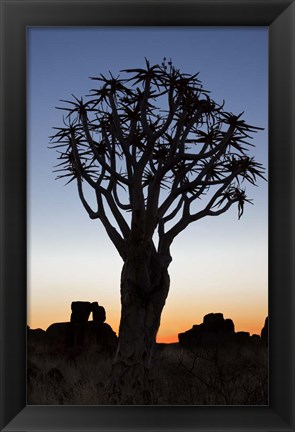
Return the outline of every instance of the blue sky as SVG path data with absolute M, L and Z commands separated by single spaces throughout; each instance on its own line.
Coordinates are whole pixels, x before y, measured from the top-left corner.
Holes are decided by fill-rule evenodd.
M 117 328 L 120 315 L 120 302 L 119 287 L 121 260 L 98 221 L 91 221 L 79 201 L 74 182 L 67 186 L 61 181 L 55 181 L 53 166 L 57 163 L 55 151 L 48 149 L 49 136 L 54 133 L 52 127 L 62 125 L 62 112 L 55 109 L 61 99 L 69 99 L 72 93 L 79 97 L 88 94 L 94 83 L 88 77 L 111 71 L 116 75 L 121 69 L 144 66 L 144 56 L 152 63 L 160 63 L 164 57 L 171 58 L 176 67 L 187 73 L 200 72 L 199 77 L 206 89 L 211 91 L 211 97 L 218 102 L 225 100 L 225 109 L 237 114 L 243 111 L 245 121 L 266 129 L 253 136 L 256 147 L 251 153 L 267 168 L 268 150 L 268 68 L 268 32 L 266 27 L 198 27 L 156 28 L 152 27 L 50 28 L 28 28 L 27 48 L 28 81 L 28 322 L 33 327 L 46 327 L 53 321 L 63 321 L 69 318 L 71 300 L 97 301 L 107 308 L 107 321 Z M 172 251 L 173 261 L 170 267 L 171 288 L 164 312 L 159 337 L 177 339 L 177 333 L 197 324 L 207 312 L 224 312 L 227 318 L 232 318 L 241 331 L 260 328 L 267 313 L 267 182 L 258 181 L 259 187 L 247 187 L 248 194 L 254 201 L 254 206 L 246 205 L 244 216 L 238 221 L 236 207 L 218 218 L 205 219 L 192 225 L 175 240 Z

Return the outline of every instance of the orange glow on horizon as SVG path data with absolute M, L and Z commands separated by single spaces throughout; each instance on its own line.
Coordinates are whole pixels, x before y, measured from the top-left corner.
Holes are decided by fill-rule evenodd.
M 189 323 L 182 323 L 178 328 L 176 322 L 173 329 L 169 324 L 166 328 L 164 322 L 160 329 L 157 338 L 157 343 L 174 343 L 178 342 L 178 334 L 191 329 L 193 325 L 202 323 L 202 319 Z M 59 311 L 51 315 L 52 319 L 50 321 L 40 309 L 39 312 L 34 314 L 34 319 L 28 321 L 28 325 L 33 329 L 40 328 L 46 330 L 53 322 L 68 322 L 70 318 L 70 314 L 66 315 L 63 313 L 58 313 Z M 266 314 L 262 314 L 254 319 L 254 316 L 250 319 L 244 318 L 241 317 L 238 321 L 233 319 L 235 326 L 235 331 L 245 331 L 251 334 L 256 334 L 260 335 L 267 313 Z M 108 317 L 106 321 L 112 328 L 118 335 L 119 320 L 109 315 L 109 320 Z M 229 318 L 229 316 L 224 316 L 225 318 Z

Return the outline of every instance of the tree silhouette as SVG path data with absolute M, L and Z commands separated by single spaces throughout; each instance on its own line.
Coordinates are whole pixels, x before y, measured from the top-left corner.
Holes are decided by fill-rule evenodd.
M 261 128 L 249 125 L 242 118 L 242 113 L 237 115 L 224 111 L 224 103 L 220 105 L 213 101 L 198 79 L 198 74 L 193 75 L 180 72 L 172 63 L 164 58 L 162 65 L 152 65 L 146 59 L 144 68 L 123 70 L 124 78 L 100 75 L 91 79 L 99 83 L 86 100 L 73 97 L 62 110 L 66 112 L 63 127 L 59 127 L 51 140 L 52 147 L 58 149 L 60 162 L 57 166 L 58 178 L 76 181 L 80 200 L 91 219 L 99 219 L 124 262 L 121 277 L 121 299 L 122 309 L 119 333 L 119 344 L 113 368 L 113 395 L 120 395 L 120 402 L 142 402 L 154 346 L 162 312 L 169 289 L 168 267 L 172 259 L 170 249 L 174 238 L 190 224 L 208 216 L 219 216 L 236 203 L 238 208 L 238 218 L 242 217 L 245 202 L 250 203 L 242 184 L 248 182 L 255 186 L 258 177 L 263 177 L 263 167 L 248 155 L 251 134 Z M 94 199 L 89 198 L 87 188 L 93 191 Z

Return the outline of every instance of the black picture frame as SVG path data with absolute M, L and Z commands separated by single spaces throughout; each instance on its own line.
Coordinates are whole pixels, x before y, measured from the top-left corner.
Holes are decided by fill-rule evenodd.
M 294 0 L 176 0 L 140 1 L 110 0 L 106 1 L 60 0 L 1 0 L 1 143 L 0 147 L 1 177 L 0 185 L 1 189 L 1 329 L 0 412 L 1 430 L 6 431 L 129 431 L 178 431 L 182 430 L 207 431 L 294 431 L 295 384 L 294 355 L 295 342 L 294 319 L 294 179 L 295 172 L 294 145 L 294 103 L 295 9 Z M 26 27 L 31 26 L 269 26 L 269 148 L 269 263 L 270 367 L 269 406 L 209 406 L 134 406 L 77 406 L 26 406 L 26 189 Z

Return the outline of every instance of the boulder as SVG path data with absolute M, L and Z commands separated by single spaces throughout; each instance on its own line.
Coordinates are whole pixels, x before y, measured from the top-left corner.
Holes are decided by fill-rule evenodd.
M 90 302 L 78 301 L 74 301 L 76 302 L 72 302 L 71 307 L 72 312 L 71 315 L 71 322 L 74 323 L 80 324 L 85 323 L 88 321 L 92 308 L 91 309 L 91 304 Z
M 89 322 L 83 323 L 67 322 L 62 323 L 55 323 L 49 326 L 46 332 L 48 335 L 52 348 L 54 347 L 63 349 L 67 348 L 78 347 L 82 347 L 88 344 L 88 340 L 87 336 L 88 330 L 88 326 Z
M 203 324 L 204 330 L 209 331 L 217 331 L 221 330 L 221 332 L 224 328 L 224 318 L 222 313 L 212 313 L 205 315 L 203 319 Z
M 42 329 L 39 328 L 35 329 L 30 329 L 28 326 L 27 328 L 27 335 L 28 339 L 36 341 L 43 341 L 46 336 L 46 332 Z
M 259 345 L 261 343 L 261 339 L 259 335 L 255 334 L 254 333 L 251 337 L 250 335 L 251 342 L 256 345 Z
M 117 348 L 118 342 L 118 337 L 109 324 L 105 323 L 104 322 L 101 326 L 99 334 L 99 343 L 108 348 L 111 352 L 115 352 Z
M 68 322 L 63 322 L 61 323 L 54 323 L 49 326 L 46 330 L 46 334 L 51 338 L 64 340 L 66 335 L 67 327 L 71 324 Z
M 104 323 L 106 316 L 105 309 L 96 302 L 91 303 L 78 301 L 71 304 L 72 313 L 70 322 L 55 323 L 50 325 L 45 332 L 51 352 L 61 353 L 61 354 L 74 352 L 74 356 L 94 346 L 104 347 L 113 352 L 117 347 L 117 338 L 116 334 L 108 324 Z M 93 321 L 87 321 L 91 312 L 93 317 Z
M 54 323 L 49 326 L 46 331 L 46 333 L 50 342 L 51 347 L 53 348 L 57 347 L 64 348 L 67 346 L 70 346 L 74 344 L 73 330 L 73 326 L 71 322 L 64 322 L 60 323 Z
M 93 321 L 98 324 L 102 324 L 106 319 L 106 313 L 104 307 L 98 305 L 98 302 L 93 302 L 92 304 L 91 302 L 91 306 Z
M 93 346 L 99 346 L 106 347 L 111 350 L 115 350 L 117 346 L 117 338 L 116 334 L 108 324 L 104 323 L 99 324 L 94 321 L 88 321 L 87 323 L 81 324 L 77 324 L 72 322 L 56 323 L 50 325 L 46 331 L 52 349 L 63 351 L 79 347 L 81 352 Z
M 199 346 L 208 347 L 216 345 L 224 342 L 231 339 L 231 338 L 234 333 L 234 322 L 230 319 L 224 319 L 223 314 L 221 313 L 211 313 L 204 316 L 202 324 L 192 326 L 192 329 L 178 335 L 179 343 L 187 347 L 193 348 Z
M 238 331 L 240 332 L 235 333 L 235 342 L 237 342 L 239 344 L 244 344 L 250 342 L 250 333 L 248 332 L 242 331 Z
M 230 319 L 225 319 L 223 328 L 225 332 L 234 333 L 235 329 L 233 321 Z
M 196 346 L 197 342 L 197 335 L 198 335 L 197 331 L 193 328 L 192 329 L 185 331 L 187 332 L 179 333 L 178 335 L 178 339 L 180 344 L 187 347 L 192 347 Z
M 89 321 L 85 328 L 85 345 L 89 346 L 96 345 L 104 346 L 109 347 L 117 347 L 117 336 L 115 332 L 114 332 L 109 324 L 105 323 L 98 324 L 93 321 Z

